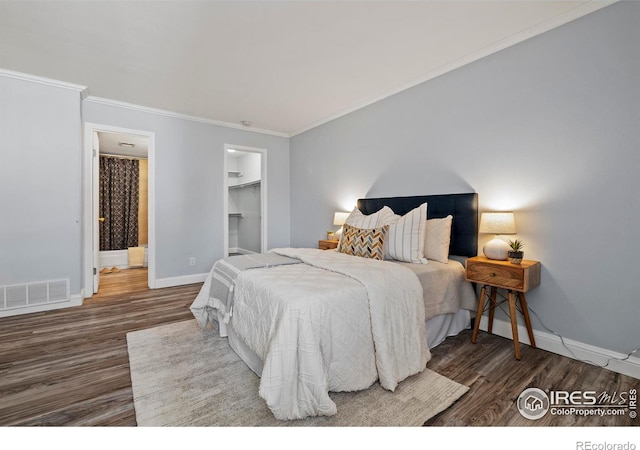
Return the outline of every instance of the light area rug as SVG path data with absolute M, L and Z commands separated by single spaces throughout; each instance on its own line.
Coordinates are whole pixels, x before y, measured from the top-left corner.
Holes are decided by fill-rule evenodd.
M 226 338 L 219 337 L 216 329 L 201 330 L 194 319 L 128 333 L 127 338 L 134 403 L 138 426 L 226 426 L 276 427 L 281 426 L 328 426 L 335 427 L 358 426 L 421 426 L 425 421 L 449 407 L 470 389 L 428 369 L 403 381 L 394 392 L 386 391 L 377 383 L 365 391 L 329 394 L 337 406 L 337 414 L 329 417 L 316 417 L 292 421 L 280 421 L 275 419 L 263 400 L 258 396 L 259 379 L 228 345 Z

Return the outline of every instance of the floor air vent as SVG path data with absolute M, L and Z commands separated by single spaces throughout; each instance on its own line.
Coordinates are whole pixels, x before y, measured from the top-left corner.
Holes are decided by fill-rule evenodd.
M 10 309 L 21 308 L 65 301 L 69 301 L 69 279 L 64 280 L 57 280 L 31 283 L 19 285 L 0 286 L 0 309 Z

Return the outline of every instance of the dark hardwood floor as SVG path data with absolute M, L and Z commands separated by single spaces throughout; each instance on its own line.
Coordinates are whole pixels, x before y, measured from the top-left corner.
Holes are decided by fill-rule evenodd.
M 193 319 L 189 308 L 201 285 L 194 285 L 155 290 L 149 290 L 146 286 L 147 269 L 131 269 L 101 276 L 100 293 L 85 301 L 83 306 L 0 319 L 0 425 L 49 425 L 54 426 L 107 425 L 136 426 L 132 395 L 126 339 L 127 332 L 156 326 L 165 323 Z
M 533 421 L 523 417 L 517 409 L 516 402 L 523 390 L 532 387 L 547 391 L 587 391 L 606 392 L 612 395 L 640 388 L 640 380 L 552 353 L 522 345 L 522 361 L 517 361 L 513 356 L 513 341 L 480 331 L 476 345 L 470 342 L 471 334 L 469 330 L 447 340 L 432 351 L 432 360 L 428 363 L 429 368 L 451 379 L 470 387 L 470 391 L 452 407 L 428 421 L 425 425 L 440 426 L 543 426 L 586 426 L 590 427 L 607 426 L 640 426 L 640 420 L 630 418 L 628 412 L 623 416 L 606 416 L 554 415 L 547 413 L 543 418 Z
M 102 275 L 100 293 L 85 301 L 84 306 L 0 319 L 0 426 L 136 426 L 125 333 L 167 323 L 193 319 L 189 307 L 199 290 L 200 284 L 154 290 L 146 289 L 147 269 L 133 269 Z M 470 331 L 449 339 L 432 351 L 433 356 L 428 365 L 430 369 L 470 387 L 470 391 L 451 407 L 426 423 L 430 426 L 630 426 L 639 424 L 627 415 L 620 417 L 547 416 L 537 421 L 526 420 L 517 411 L 515 401 L 526 387 L 555 390 L 587 390 L 619 392 L 640 388 L 640 380 L 566 358 L 541 350 L 523 346 L 522 361 L 514 360 L 512 341 L 485 333 L 480 333 L 477 344 L 470 344 Z

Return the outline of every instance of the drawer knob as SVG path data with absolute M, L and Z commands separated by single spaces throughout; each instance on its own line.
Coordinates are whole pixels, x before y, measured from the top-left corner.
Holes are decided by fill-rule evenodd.
M 497 275 L 495 274 L 497 273 L 494 272 L 490 273 L 491 278 L 492 277 L 495 277 Z

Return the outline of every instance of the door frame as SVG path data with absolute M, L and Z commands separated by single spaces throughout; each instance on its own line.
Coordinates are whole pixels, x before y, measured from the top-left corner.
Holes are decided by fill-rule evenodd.
M 228 171 L 228 150 L 233 149 L 244 152 L 257 153 L 261 154 L 261 182 L 260 190 L 261 196 L 260 200 L 261 216 L 261 252 L 265 253 L 268 247 L 267 244 L 267 149 L 261 148 L 229 144 L 224 144 L 223 173 L 223 219 L 224 247 L 223 251 L 225 257 L 229 255 L 229 227 L 228 206 L 229 194 Z
M 94 293 L 94 258 L 99 249 L 94 247 L 94 234 L 99 233 L 98 222 L 98 207 L 96 203 L 99 179 L 94 175 L 93 132 L 103 132 L 140 136 L 148 139 L 148 237 L 148 287 L 154 290 L 156 283 L 156 265 L 155 257 L 156 253 L 155 238 L 156 234 L 155 223 L 155 133 L 152 132 L 85 122 L 84 127 L 84 162 L 83 171 L 84 175 L 83 198 L 83 267 L 84 277 L 83 298 L 91 297 Z M 95 266 L 95 271 L 99 272 L 99 268 Z M 96 154 L 95 159 L 100 155 Z

